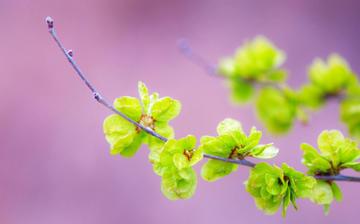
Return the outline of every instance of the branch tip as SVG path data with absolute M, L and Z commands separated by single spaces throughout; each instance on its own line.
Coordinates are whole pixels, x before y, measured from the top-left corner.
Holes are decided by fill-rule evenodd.
M 49 16 L 47 16 L 45 20 L 47 24 L 49 29 L 52 29 L 54 26 L 54 20 Z

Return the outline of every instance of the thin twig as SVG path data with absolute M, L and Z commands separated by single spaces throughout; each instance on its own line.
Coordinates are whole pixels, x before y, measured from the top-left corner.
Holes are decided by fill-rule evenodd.
M 339 181 L 356 182 L 360 182 L 360 177 L 348 176 L 339 174 L 337 175 L 331 176 L 327 176 L 315 175 L 314 177 L 317 179 L 322 180 L 335 181 Z
M 76 72 L 77 74 L 91 91 L 96 101 L 112 111 L 144 131 L 149 134 L 167 143 L 168 139 L 160 135 L 151 129 L 146 127 L 126 116 L 126 115 L 119 111 L 114 107 L 106 100 L 102 96 L 91 83 L 87 78 L 87 76 L 82 71 L 73 58 L 73 54 L 72 50 L 67 50 L 62 43 L 58 37 L 55 31 L 54 25 L 54 21 L 51 17 L 47 17 L 46 20 L 48 27 L 49 32 L 59 47 L 66 57 L 69 62 Z M 256 164 L 245 159 L 241 160 L 237 160 L 225 158 L 207 154 L 202 155 L 206 158 L 241 165 L 253 168 Z M 355 177 L 339 175 L 333 176 L 314 176 L 315 178 L 323 180 L 346 181 L 356 182 L 360 182 L 360 177 Z
M 110 104 L 96 89 L 87 78 L 80 68 L 77 64 L 72 55 L 72 51 L 67 50 L 62 43 L 58 37 L 55 31 L 54 25 L 54 21 L 51 17 L 47 17 L 46 20 L 48 27 L 49 32 L 57 44 L 58 46 L 64 54 L 69 62 L 72 66 L 76 72 L 77 74 L 90 90 L 92 92 L 93 96 L 96 100 L 98 102 L 106 107 L 123 118 L 149 134 L 163 141 L 167 141 L 168 140 L 164 137 L 158 134 L 149 128 L 146 127 L 126 116 L 126 115 L 119 111 Z
M 212 65 L 203 57 L 192 50 L 186 39 L 182 39 L 178 41 L 178 47 L 182 54 L 187 57 L 190 61 L 204 69 L 206 72 L 208 74 L 212 76 L 218 77 L 222 77 L 224 76 L 220 76 L 217 71 L 218 69 L 216 65 Z
M 250 167 L 252 168 L 256 166 L 256 164 L 244 159 L 240 160 L 229 159 L 225 158 L 212 155 L 206 154 L 204 154 L 204 156 L 205 158 L 217 160 L 225 162 L 232 163 L 245 166 Z
M 186 39 L 182 39 L 178 41 L 178 47 L 181 53 L 190 61 L 196 65 L 204 69 L 206 73 L 210 75 L 211 76 L 226 79 L 230 79 L 230 77 L 225 76 L 220 73 L 219 74 L 218 66 L 212 64 L 208 62 L 208 60 L 203 57 L 203 56 L 193 50 Z M 288 87 L 283 83 L 277 83 L 272 81 L 266 80 L 252 80 L 240 77 L 236 77 L 240 81 L 249 83 L 256 86 L 257 87 L 273 87 L 280 90 L 283 90 Z

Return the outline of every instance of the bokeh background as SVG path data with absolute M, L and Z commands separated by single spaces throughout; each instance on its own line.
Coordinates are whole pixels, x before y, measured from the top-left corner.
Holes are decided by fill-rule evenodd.
M 180 137 L 190 133 L 197 136 L 214 134 L 217 123 L 228 116 L 243 121 L 246 130 L 254 125 L 263 130 L 251 106 L 237 107 L 230 104 L 227 90 L 221 80 L 206 75 L 202 69 L 192 64 L 180 54 L 176 47 L 176 41 L 182 37 L 187 37 L 193 48 L 214 63 L 222 56 L 230 55 L 244 40 L 262 33 L 287 52 L 288 59 L 285 66 L 291 71 L 290 85 L 296 87 L 307 80 L 306 68 L 316 56 L 325 57 L 332 52 L 338 52 L 348 60 L 355 71 L 360 72 L 360 23 L 360 2 L 356 0 L 313 0 L 283 1 L 253 0 L 249 1 L 211 0 L 77 0 L 46 1 L 26 0 L 0 0 L 0 220 L 0 224 L 79 223 L 95 224 L 100 223 L 189 223 L 357 223 L 360 204 L 360 185 L 355 183 L 341 183 L 344 195 L 343 203 L 334 203 L 328 216 L 324 216 L 322 208 L 307 201 L 299 201 L 299 212 L 290 209 L 286 220 L 279 215 L 267 216 L 257 209 L 252 198 L 244 191 L 243 182 L 248 176 L 248 169 L 243 167 L 236 173 L 215 183 L 207 183 L 200 179 L 195 196 L 191 200 L 171 202 L 160 193 L 160 178 L 154 174 L 147 158 L 148 149 L 144 146 L 133 159 L 125 159 L 118 156 L 110 156 L 102 131 L 102 121 L 110 112 L 92 100 L 90 93 L 77 77 L 48 34 L 44 19 L 49 14 L 55 19 L 58 32 L 67 47 L 74 50 L 75 58 L 92 81 L 109 99 L 124 95 L 137 95 L 137 81 L 142 80 L 154 91 L 179 99 L 183 105 L 182 113 L 172 124 Z M 323 111 L 314 114 L 308 127 L 297 125 L 288 136 L 275 137 L 265 132 L 264 143 L 273 142 L 282 150 L 275 163 L 287 162 L 300 170 L 305 171 L 300 161 L 301 155 L 299 144 L 303 142 L 315 144 L 317 136 L 323 129 L 340 129 L 346 133 L 346 129 L 338 120 L 338 105 L 332 101 Z

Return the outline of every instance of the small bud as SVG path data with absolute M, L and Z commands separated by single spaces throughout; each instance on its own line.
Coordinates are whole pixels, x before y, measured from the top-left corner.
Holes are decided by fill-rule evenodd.
M 46 19 L 45 19 L 49 29 L 52 29 L 54 26 L 54 20 L 49 16 L 47 16 Z
M 101 95 L 99 93 L 95 92 L 93 94 L 94 98 L 98 101 L 102 99 Z
M 73 57 L 73 50 L 69 49 L 71 50 L 67 50 L 67 54 L 71 57 Z

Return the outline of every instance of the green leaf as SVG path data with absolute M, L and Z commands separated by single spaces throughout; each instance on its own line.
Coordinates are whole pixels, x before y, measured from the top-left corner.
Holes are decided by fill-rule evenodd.
M 285 58 L 285 54 L 281 51 L 277 49 L 271 42 L 264 37 L 258 36 L 251 41 L 246 43 L 240 48 L 237 51 L 235 57 L 235 69 L 236 73 L 243 77 L 248 78 L 258 77 L 263 76 L 266 72 L 274 69 L 280 66 L 284 62 Z
M 236 120 L 229 118 L 225 119 L 223 121 L 218 124 L 217 129 L 217 133 L 220 135 L 224 135 L 230 133 L 234 131 L 241 131 L 242 133 L 242 127 L 241 123 Z
M 262 210 L 267 214 L 274 214 L 279 208 L 282 203 L 282 213 L 285 217 L 287 209 L 291 201 L 296 210 L 296 199 L 300 197 L 310 197 L 312 189 L 316 183 L 315 179 L 307 176 L 300 172 L 290 167 L 286 164 L 282 164 L 281 168 L 276 166 L 272 166 L 266 163 L 258 163 L 251 171 L 248 179 L 245 184 L 246 185 L 246 189 L 253 197 L 258 208 Z
M 321 88 L 316 85 L 312 84 L 305 84 L 307 85 L 303 85 L 298 92 L 298 97 L 301 104 L 311 108 L 313 109 L 317 109 L 325 103 L 324 93 L 323 92 Z
M 319 172 L 326 173 L 331 169 L 331 165 L 327 159 L 320 155 L 316 149 L 310 145 L 308 144 L 303 143 L 302 145 L 301 143 L 301 148 L 304 152 L 302 162 L 304 165 L 308 167 L 310 175 Z
M 265 88 L 260 91 L 257 99 L 256 104 L 257 113 L 260 119 L 264 122 L 266 126 L 271 132 L 280 134 L 289 131 L 293 124 L 294 120 L 296 117 L 297 108 L 297 104 L 292 100 L 283 92 L 279 90 L 272 88 Z
M 237 77 L 230 79 L 228 83 L 229 86 L 231 91 L 231 100 L 235 103 L 242 104 L 247 102 L 251 99 L 254 94 L 254 90 L 255 90 L 252 83 L 245 81 L 247 80 L 242 80 L 241 78 Z
M 228 175 L 237 170 L 238 166 L 236 164 L 228 163 L 216 160 L 208 160 L 203 166 L 201 170 L 201 175 L 204 180 L 211 182 L 215 181 L 219 179 Z
M 247 139 L 247 144 L 250 144 L 252 148 L 253 147 L 254 147 L 259 144 L 260 140 L 262 136 L 262 132 L 256 129 L 256 127 L 252 127 L 250 131 L 250 133 Z
M 190 163 L 188 159 L 183 154 L 179 153 L 178 153 L 174 155 L 173 156 L 173 162 L 177 169 L 180 169 L 178 170 L 185 168 L 190 167 Z
M 119 149 L 119 154 L 125 157 L 133 157 L 138 150 L 141 146 L 143 142 L 143 140 L 146 135 L 146 133 L 142 132 L 141 133 L 136 135 L 132 142 L 127 146 L 123 148 Z M 113 153 L 117 154 L 117 146 L 114 146 L 114 147 L 111 152 L 113 155 Z
M 269 80 L 275 82 L 284 82 L 286 80 L 287 76 L 287 71 L 282 69 L 278 69 L 271 71 L 267 74 Z
M 137 122 L 139 121 L 142 113 L 142 108 L 140 102 L 137 98 L 125 96 L 126 97 L 122 97 L 115 99 L 114 103 L 114 107 L 119 111 L 123 113 L 128 117 Z
M 212 155 L 221 157 L 225 158 L 238 159 L 243 159 L 248 156 L 267 159 L 268 158 L 273 158 L 279 151 L 273 147 L 269 147 L 273 144 L 259 145 L 260 140 L 262 135 L 261 131 L 259 131 L 253 126 L 248 137 L 242 130 L 241 124 L 237 121 L 233 119 L 228 118 L 219 123 L 217 129 L 219 136 L 215 137 L 205 136 L 201 138 L 201 144 L 199 148 L 205 153 Z
M 162 149 L 158 160 L 161 166 L 166 167 L 170 166 L 175 168 L 179 170 L 191 167 L 197 163 L 202 159 L 202 153 L 200 149 L 195 149 L 196 145 L 196 140 L 195 136 L 189 135 L 184 138 L 178 139 L 179 140 L 171 139 L 166 142 Z
M 315 59 L 313 63 L 309 69 L 309 77 L 312 83 L 317 86 L 321 88 L 324 94 L 324 95 L 329 94 L 329 95 L 336 94 L 345 89 L 352 83 L 354 79 L 354 75 L 346 61 L 340 56 L 335 54 L 333 54 L 328 57 L 327 62 L 320 59 Z
M 338 185 L 334 182 L 333 182 L 329 185 L 331 186 L 332 192 L 334 196 L 335 200 L 340 201 L 338 202 L 342 201 L 342 197 L 343 198 L 341 190 Z
M 360 172 L 360 162 L 347 162 L 349 163 L 345 163 L 341 165 L 341 167 L 346 168 L 350 168 L 358 172 Z
M 326 130 L 321 133 L 318 138 L 318 145 L 321 152 L 326 156 L 330 156 L 336 152 L 337 145 L 342 143 L 341 142 L 344 140 L 344 136 L 341 133 L 341 132 L 334 130 L 329 130 L 331 131 Z
M 118 115 L 109 115 L 104 121 L 103 125 L 103 129 L 105 136 L 106 140 L 107 140 L 111 147 L 111 154 L 121 154 L 125 149 L 131 145 L 132 150 L 133 151 L 137 151 L 133 148 L 136 146 L 130 144 L 132 144 L 136 138 L 136 140 L 139 140 L 135 137 L 137 137 L 136 127 Z M 140 145 L 137 146 L 140 147 Z
M 174 169 L 170 169 L 162 175 L 162 180 L 161 189 L 163 193 L 168 199 L 173 200 L 184 199 L 188 199 L 192 197 L 196 189 L 197 183 L 197 179 L 196 174 L 192 168 L 189 168 L 180 170 Z
M 251 154 L 253 157 L 261 159 L 269 159 L 273 158 L 278 154 L 279 150 L 278 148 L 271 146 L 273 145 L 267 144 L 269 145 L 260 145 L 254 148 L 254 150 Z
M 138 82 L 138 92 L 143 105 L 144 110 L 146 110 L 143 112 L 148 113 L 149 106 L 150 102 L 150 99 L 148 90 L 146 86 L 143 82 Z
M 355 98 L 350 98 L 341 102 L 340 108 L 340 112 L 341 120 L 346 124 L 351 135 L 357 138 L 358 139 L 360 139 L 360 100 Z M 358 96 L 360 95 L 359 93 Z
M 151 115 L 158 121 L 162 122 L 166 122 L 171 120 L 178 116 L 180 112 L 181 108 L 181 106 L 180 102 L 169 97 L 165 97 L 160 99 L 159 99 L 152 105 L 151 110 Z
M 314 187 L 310 198 L 314 203 L 322 205 L 330 205 L 332 202 L 334 197 L 333 194 L 331 186 L 327 183 L 323 181 L 317 181 L 317 183 Z
M 322 175 L 337 174 L 343 169 L 350 168 L 356 171 L 360 171 L 360 162 L 356 160 L 360 159 L 360 149 L 358 148 L 357 143 L 349 139 L 344 138 L 341 132 L 334 130 L 325 130 L 319 135 L 318 140 L 318 144 L 321 154 L 313 147 L 307 144 L 302 144 L 301 148 L 304 152 L 303 158 L 303 162 L 309 169 L 309 173 L 312 174 Z
M 232 145 L 227 145 L 230 143 L 224 141 L 224 138 L 221 139 L 220 137 L 206 137 L 206 141 L 204 140 L 204 136 L 201 140 L 201 144 L 199 147 L 203 152 L 211 155 L 218 156 L 226 158 L 229 156 L 236 143 L 232 141 Z M 231 137 L 227 135 L 228 139 L 231 139 Z

